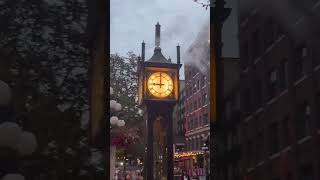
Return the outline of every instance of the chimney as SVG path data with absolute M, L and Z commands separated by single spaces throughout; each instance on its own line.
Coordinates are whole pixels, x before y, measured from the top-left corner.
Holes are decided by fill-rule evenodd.
M 142 61 L 145 61 L 145 43 L 143 40 L 142 45 L 142 56 L 141 57 Z
M 158 21 L 157 24 L 154 26 L 156 27 L 155 30 L 155 45 L 156 49 L 158 47 L 160 47 L 160 25 Z
M 177 64 L 180 64 L 180 47 L 178 43 L 177 48 Z

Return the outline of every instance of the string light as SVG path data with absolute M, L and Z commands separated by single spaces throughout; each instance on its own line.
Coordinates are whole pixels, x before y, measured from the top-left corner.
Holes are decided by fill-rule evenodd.
M 189 157 L 198 155 L 205 154 L 201 151 L 193 151 L 189 152 L 185 152 L 179 153 L 175 153 L 174 157 L 177 158 Z

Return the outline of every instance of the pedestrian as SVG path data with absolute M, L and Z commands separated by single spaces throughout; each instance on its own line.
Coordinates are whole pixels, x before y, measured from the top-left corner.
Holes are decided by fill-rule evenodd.
M 190 180 L 190 178 L 186 172 L 187 171 L 183 171 L 182 173 L 181 180 Z
M 127 174 L 125 178 L 125 180 L 131 180 L 131 178 L 129 174 Z

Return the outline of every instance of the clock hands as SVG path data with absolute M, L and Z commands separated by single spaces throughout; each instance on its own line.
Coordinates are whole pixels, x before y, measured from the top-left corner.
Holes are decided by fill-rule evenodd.
M 166 85 L 164 84 L 159 83 L 161 84 L 152 83 L 154 84 L 152 85 L 159 85 L 161 89 L 161 86 Z
M 159 77 L 160 79 L 160 83 L 153 83 L 153 85 L 159 85 L 161 89 L 161 85 L 162 86 L 166 85 L 162 83 L 162 80 L 161 75 L 162 77 L 161 72 Z
M 160 89 L 161 87 L 161 78 L 162 80 L 161 75 L 161 71 L 160 74 Z

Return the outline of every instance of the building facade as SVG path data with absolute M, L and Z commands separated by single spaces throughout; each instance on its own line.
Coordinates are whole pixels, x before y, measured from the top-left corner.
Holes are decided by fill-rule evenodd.
M 204 142 L 205 137 L 209 135 L 210 131 L 209 122 L 209 114 L 208 110 L 209 110 L 208 106 L 209 100 L 208 92 L 209 88 L 208 79 L 208 74 L 203 74 L 195 67 L 189 66 L 185 66 L 185 79 L 186 83 L 185 88 L 186 94 L 185 101 L 184 106 L 185 104 L 185 119 L 186 117 L 185 126 L 186 131 L 185 134 L 187 142 L 186 148 L 190 151 L 200 150 Z
M 196 67 L 192 66 L 185 65 L 185 99 L 184 103 L 185 109 L 185 125 L 186 151 L 198 154 L 200 154 L 195 157 L 190 158 L 187 162 L 186 168 L 191 175 L 197 174 L 198 175 L 205 175 L 207 174 L 206 170 L 208 165 L 208 154 L 203 149 L 205 143 L 210 134 L 209 115 L 209 95 L 208 97 L 209 85 L 208 74 L 202 74 Z
M 313 32 L 305 32 L 297 36 L 296 31 L 314 29 L 311 25 L 313 14 L 320 13 L 320 4 L 318 0 L 303 1 L 304 10 L 311 13 L 306 16 L 299 14 L 292 14 L 288 20 L 289 26 L 285 26 L 278 18 L 267 14 L 263 11 L 263 7 L 258 8 L 254 7 L 241 11 L 241 5 L 246 3 L 240 0 L 239 29 L 240 57 L 241 74 L 240 78 L 241 110 L 239 128 L 241 145 L 241 160 L 239 164 L 240 178 L 248 180 L 278 180 L 282 179 L 287 180 L 313 180 L 320 179 L 320 89 L 320 35 Z

